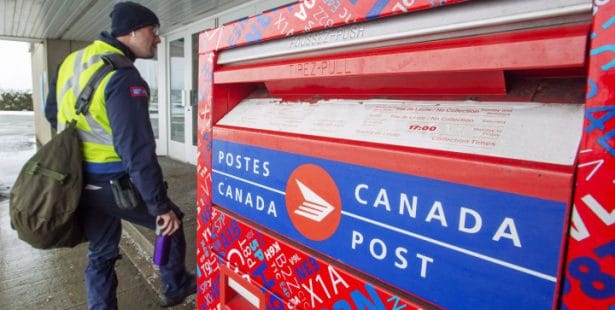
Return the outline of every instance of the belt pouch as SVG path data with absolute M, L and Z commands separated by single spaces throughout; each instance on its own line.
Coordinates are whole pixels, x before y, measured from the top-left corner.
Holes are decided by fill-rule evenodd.
M 118 179 L 110 180 L 110 184 L 115 201 L 117 205 L 120 209 L 128 210 L 133 209 L 138 205 L 139 201 L 139 197 L 137 192 L 133 185 L 128 176 L 125 176 Z

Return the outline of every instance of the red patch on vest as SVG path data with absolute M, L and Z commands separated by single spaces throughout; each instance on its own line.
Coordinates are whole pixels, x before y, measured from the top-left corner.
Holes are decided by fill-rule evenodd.
M 142 86 L 132 86 L 134 87 L 130 87 L 130 95 L 133 97 L 147 97 L 147 90 Z

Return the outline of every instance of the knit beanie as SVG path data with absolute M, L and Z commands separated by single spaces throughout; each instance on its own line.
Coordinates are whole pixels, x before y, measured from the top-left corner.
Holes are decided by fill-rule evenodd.
M 111 20 L 111 35 L 115 37 L 121 36 L 146 26 L 155 25 L 159 25 L 159 19 L 151 10 L 137 3 L 127 1 L 125 2 L 120 2 L 114 5 L 112 12 L 110 14 Z

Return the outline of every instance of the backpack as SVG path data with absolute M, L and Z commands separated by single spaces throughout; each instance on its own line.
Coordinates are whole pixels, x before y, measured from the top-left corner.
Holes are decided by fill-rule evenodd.
M 23 166 L 11 190 L 9 200 L 9 210 L 11 221 L 11 227 L 16 230 L 20 239 L 39 249 L 48 249 L 66 247 L 73 247 L 86 241 L 85 235 L 78 219 L 77 212 L 83 186 L 83 162 L 81 146 L 76 125 L 76 120 L 70 120 L 65 129 L 54 137 L 34 154 Z M 132 61 L 120 54 L 107 54 L 102 56 L 105 64 L 96 71 L 79 95 L 75 107 L 77 114 L 86 114 L 89 108 L 92 95 L 106 74 L 115 69 L 133 67 Z

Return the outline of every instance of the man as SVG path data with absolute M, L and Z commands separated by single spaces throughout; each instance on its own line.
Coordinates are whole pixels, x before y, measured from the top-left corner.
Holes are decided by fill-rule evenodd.
M 181 303 L 188 296 L 196 292 L 195 276 L 187 271 L 184 264 L 186 244 L 181 221 L 183 214 L 175 204 L 168 198 L 160 167 L 155 152 L 155 143 L 148 111 L 149 87 L 135 68 L 119 68 L 106 75 L 93 93 L 90 107 L 86 115 L 77 115 L 74 106 L 80 91 L 98 68 L 102 66 L 101 55 L 115 53 L 124 55 L 132 61 L 136 58 L 153 58 L 160 39 L 158 35 L 159 20 L 151 10 L 133 2 L 120 2 L 115 5 L 111 13 L 111 33 L 102 32 L 98 39 L 85 48 L 69 55 L 60 67 L 57 80 L 58 128 L 63 129 L 70 120 L 76 119 L 82 144 L 84 159 L 85 185 L 79 207 L 79 213 L 89 245 L 88 259 L 89 263 L 85 271 L 85 279 L 89 309 L 117 309 L 116 293 L 117 281 L 114 266 L 116 260 L 120 257 L 118 246 L 121 234 L 121 219 L 153 229 L 159 222 L 163 234 L 171 238 L 168 263 L 160 267 L 161 280 L 166 289 L 160 306 L 167 307 Z M 131 193 L 137 203 L 130 204 Z M 116 188 L 111 183 L 121 185 Z

